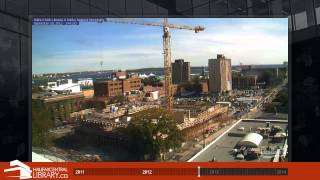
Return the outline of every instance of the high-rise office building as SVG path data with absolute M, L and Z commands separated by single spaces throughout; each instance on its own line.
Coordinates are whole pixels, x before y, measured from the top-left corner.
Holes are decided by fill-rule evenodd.
M 209 75 L 209 91 L 219 93 L 232 90 L 232 78 L 231 59 L 226 59 L 224 55 L 220 54 L 218 54 L 216 59 L 209 59 L 208 61 Z
M 173 63 L 172 64 L 172 83 L 175 84 L 180 84 L 186 82 L 190 80 L 190 72 L 191 74 L 190 62 L 184 62 L 184 60 L 182 59 L 178 59 Z

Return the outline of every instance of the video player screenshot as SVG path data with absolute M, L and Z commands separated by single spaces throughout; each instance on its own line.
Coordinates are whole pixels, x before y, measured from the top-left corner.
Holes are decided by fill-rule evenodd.
M 165 178 L 174 179 L 216 178 L 221 179 L 239 178 L 286 179 L 310 177 L 319 178 L 319 163 L 318 120 L 320 115 L 319 104 L 319 47 L 320 0 L 94 0 L 0 0 L 0 75 L 1 163 L 1 179 L 161 179 Z

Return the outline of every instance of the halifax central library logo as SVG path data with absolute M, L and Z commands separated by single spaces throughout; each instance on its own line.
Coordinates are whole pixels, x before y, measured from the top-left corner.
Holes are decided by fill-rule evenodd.
M 30 167 L 23 163 L 18 160 L 14 160 L 10 162 L 10 167 L 11 167 L 13 168 L 4 169 L 4 172 L 19 171 L 20 171 L 20 175 L 18 176 L 7 176 L 10 177 L 18 177 L 20 179 L 28 179 L 33 177 L 31 176 L 32 170 L 31 171 Z
M 23 163 L 18 160 L 14 160 L 10 162 L 10 167 L 12 168 L 4 169 L 4 173 L 7 173 L 17 171 L 19 172 L 19 175 L 14 174 L 10 173 L 7 177 L 23 179 L 31 179 L 29 178 L 38 179 L 67 179 L 69 178 L 68 169 L 67 167 L 54 167 L 56 166 L 48 167 L 32 167 L 32 169 L 27 165 Z

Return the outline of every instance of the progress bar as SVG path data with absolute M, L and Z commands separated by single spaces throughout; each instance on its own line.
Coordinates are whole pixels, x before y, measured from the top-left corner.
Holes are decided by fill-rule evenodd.
M 275 176 L 288 175 L 288 169 L 286 168 L 201 168 L 200 172 L 201 176 L 217 176 L 215 175 L 221 176 L 226 175 L 231 176 L 229 175 L 244 176 L 271 176 L 269 175 Z
M 79 168 L 73 170 L 73 174 L 77 176 L 194 176 L 198 177 L 207 176 L 266 176 L 283 176 L 288 175 L 288 168 L 204 168 L 196 167 L 194 168 Z

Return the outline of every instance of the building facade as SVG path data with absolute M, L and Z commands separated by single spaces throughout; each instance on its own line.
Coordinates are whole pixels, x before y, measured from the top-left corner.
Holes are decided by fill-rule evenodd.
M 129 93 L 134 90 L 138 90 L 140 89 L 142 85 L 141 80 L 140 78 L 130 78 L 128 79 L 120 80 L 116 80 L 100 81 L 94 82 L 94 96 L 99 97 L 112 97 L 120 95 L 125 95 Z
M 72 93 L 77 93 L 81 92 L 81 88 L 79 84 L 77 83 L 73 83 L 72 79 L 60 79 L 55 82 L 48 82 L 47 84 L 47 88 L 53 91 L 61 93 L 67 93 L 65 92 Z
M 126 79 L 127 77 L 127 73 L 128 72 L 124 71 L 118 70 L 120 71 L 113 72 L 112 75 L 113 78 L 122 79 Z
M 258 84 L 256 84 L 257 82 L 257 76 L 255 75 L 245 75 L 237 74 L 232 77 L 232 88 L 235 89 L 242 90 L 246 89 L 250 89 L 255 86 Z
M 48 114 L 47 113 L 48 118 L 54 122 L 54 126 L 60 126 L 65 124 L 72 123 L 72 121 L 70 118 L 70 113 L 75 112 L 81 110 L 85 108 L 84 99 L 85 99 L 84 95 L 81 91 L 80 93 L 78 93 L 66 95 L 46 96 L 42 94 L 33 94 L 32 101 L 33 107 L 32 105 L 34 111 L 42 112 L 45 110 Z
M 218 54 L 216 59 L 209 59 L 208 61 L 209 75 L 209 90 L 210 92 L 219 93 L 229 91 L 233 90 L 232 89 L 232 79 L 231 72 L 232 74 L 231 63 L 231 59 L 226 59 L 224 55 L 222 54 Z
M 198 85 L 200 86 L 199 89 L 200 93 L 203 94 L 207 94 L 209 90 L 208 87 L 208 82 L 202 82 Z
M 175 84 L 180 84 L 186 82 L 190 80 L 190 72 L 191 74 L 190 62 L 184 62 L 184 60 L 182 59 L 178 59 L 173 63 L 172 64 L 172 83 Z

